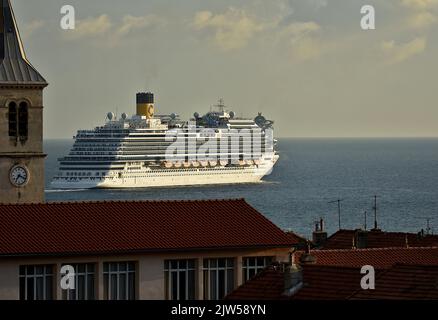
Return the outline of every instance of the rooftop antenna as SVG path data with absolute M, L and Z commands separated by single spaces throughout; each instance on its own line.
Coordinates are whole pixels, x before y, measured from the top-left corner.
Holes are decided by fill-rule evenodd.
M 364 229 L 366 232 L 367 228 L 367 212 L 365 209 L 364 214 Z
M 219 111 L 223 113 L 225 109 L 224 99 L 222 98 L 221 97 L 218 101 L 218 104 L 214 106 L 216 107 L 220 110 Z
M 426 235 L 434 234 L 433 233 L 432 228 L 430 226 L 430 220 L 434 220 L 433 219 L 432 217 L 420 217 L 421 219 L 425 219 L 427 223 L 426 231 Z
M 338 199 L 333 201 L 327 202 L 330 203 L 328 204 L 337 203 L 338 207 L 338 216 L 339 230 L 341 230 L 341 202 L 345 200 L 342 199 Z
M 376 194 L 374 197 L 374 204 L 373 208 L 374 212 L 374 230 L 378 230 L 377 212 L 378 208 L 377 207 L 377 200 L 378 196 Z

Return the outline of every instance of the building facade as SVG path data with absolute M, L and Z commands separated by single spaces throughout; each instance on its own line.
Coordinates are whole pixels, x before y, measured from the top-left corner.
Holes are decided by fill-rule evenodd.
M 293 234 L 282 231 L 243 200 L 211 200 L 207 201 L 155 201 L 133 202 L 58 203 L 23 205 L 0 205 L 0 286 L 0 299 L 47 300 L 60 299 L 83 300 L 105 299 L 116 300 L 143 299 L 170 300 L 215 300 L 220 299 L 273 263 L 287 261 L 291 250 L 302 245 L 305 240 Z M 66 290 L 61 285 L 63 277 L 70 274 L 61 270 L 65 265 L 73 267 L 75 288 Z
M 43 89 L 47 86 L 47 82 L 29 62 L 26 57 L 20 37 L 13 11 L 9 0 L 1 0 L 2 5 L 0 9 L 0 203 L 39 203 L 44 201 L 44 160 L 42 132 L 43 124 Z

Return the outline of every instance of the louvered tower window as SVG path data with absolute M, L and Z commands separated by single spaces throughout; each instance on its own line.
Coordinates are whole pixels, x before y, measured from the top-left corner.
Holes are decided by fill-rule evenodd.
M 9 136 L 11 137 L 15 137 L 16 139 L 18 132 L 17 113 L 17 104 L 14 102 L 10 102 L 8 107 L 9 109 Z
M 21 140 L 27 140 L 28 134 L 28 104 L 25 102 L 21 102 L 19 106 L 18 119 L 18 133 Z

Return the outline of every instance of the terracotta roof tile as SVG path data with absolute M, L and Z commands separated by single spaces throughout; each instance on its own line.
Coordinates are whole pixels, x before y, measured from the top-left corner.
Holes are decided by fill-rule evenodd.
M 175 250 L 253 247 L 292 247 L 295 243 L 295 239 L 289 236 L 242 199 L 232 200 L 180 201 L 102 202 L 82 202 L 21 205 L 0 205 L 0 255 L 65 254 L 81 254 Z
M 438 265 L 438 247 L 426 247 L 424 248 L 389 248 L 367 249 L 337 250 L 314 250 L 310 252 L 316 259 L 316 264 L 321 265 L 325 265 L 349 267 L 361 267 L 365 265 L 371 265 L 377 268 L 383 269 L 388 268 L 397 263 L 431 265 Z M 298 255 L 302 254 L 301 251 Z
M 363 232 L 366 236 L 366 248 L 376 248 L 399 247 L 406 247 L 406 239 L 409 247 L 417 247 L 438 246 L 438 235 L 427 235 L 421 236 L 414 233 L 390 232 L 374 231 L 346 230 L 339 230 L 327 239 L 327 241 L 321 249 L 351 249 L 353 245 L 353 240 L 355 237 L 357 245 L 357 236 L 359 232 Z

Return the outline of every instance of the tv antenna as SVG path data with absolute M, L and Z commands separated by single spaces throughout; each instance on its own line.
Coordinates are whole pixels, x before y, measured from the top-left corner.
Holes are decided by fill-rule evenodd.
M 377 200 L 378 196 L 376 194 L 374 197 L 374 203 L 373 207 L 374 215 L 374 230 L 378 230 L 377 212 L 378 210 L 377 204 Z
M 338 209 L 338 216 L 339 230 L 341 230 L 341 202 L 345 200 L 342 199 L 338 199 L 333 201 L 327 202 L 330 204 L 337 203 Z
M 434 219 L 433 217 L 420 217 L 421 219 L 425 219 L 427 224 L 426 229 L 426 235 L 434 234 L 432 232 L 431 234 L 432 228 L 430 226 L 430 221 Z
M 366 232 L 367 228 L 367 212 L 365 209 L 364 214 L 364 229 Z

